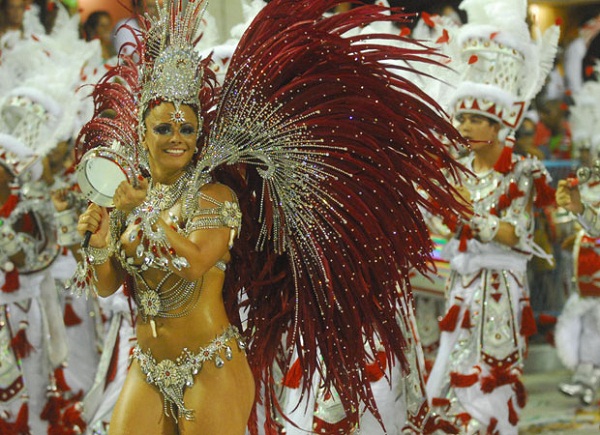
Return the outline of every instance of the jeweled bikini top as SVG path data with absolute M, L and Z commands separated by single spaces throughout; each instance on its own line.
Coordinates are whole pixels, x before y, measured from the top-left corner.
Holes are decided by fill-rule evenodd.
M 230 228 L 229 248 L 233 245 L 234 238 L 240 231 L 242 216 L 236 198 L 232 191 L 233 201 L 221 202 L 197 190 L 193 196 L 195 206 L 193 210 L 187 209 L 185 218 L 178 217 L 171 209 L 184 197 L 188 198 L 188 189 L 195 188 L 190 182 L 192 175 L 191 171 L 186 171 L 177 182 L 169 186 L 157 186 L 151 183 L 146 200 L 126 217 L 116 209 L 111 215 L 111 237 L 115 254 L 124 269 L 135 278 L 136 287 L 134 297 L 143 321 L 150 321 L 154 336 L 156 336 L 154 317 L 184 317 L 195 307 L 201 293 L 195 290 L 203 285 L 201 281 L 190 281 L 178 277 L 169 269 L 170 265 L 179 271 L 189 266 L 187 259 L 179 256 L 169 245 L 165 234 L 161 227 L 156 224 L 161 211 L 169 210 L 169 217 L 176 231 L 186 237 L 195 231 L 203 229 Z M 149 284 L 143 274 L 151 268 L 166 271 L 164 277 L 155 285 Z M 130 243 L 140 240 L 133 256 L 127 254 L 123 246 L 121 237 L 127 227 L 132 229 L 127 236 Z M 200 199 L 215 205 L 211 208 L 200 208 Z M 225 271 L 225 262 L 219 261 L 215 267 Z

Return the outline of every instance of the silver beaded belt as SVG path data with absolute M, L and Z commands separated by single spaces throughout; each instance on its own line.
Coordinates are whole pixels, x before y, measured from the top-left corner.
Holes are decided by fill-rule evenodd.
M 193 420 L 193 410 L 186 408 L 183 402 L 184 388 L 193 386 L 194 376 L 198 374 L 206 362 L 213 361 L 217 368 L 222 368 L 225 363 L 221 355 L 222 351 L 226 360 L 230 360 L 234 357 L 231 347 L 226 343 L 234 337 L 240 350 L 245 350 L 246 346 L 236 326 L 229 325 L 223 334 L 212 340 L 208 346 L 200 348 L 196 354 L 184 347 L 180 356 L 174 361 L 166 359 L 157 363 L 150 350 L 144 351 L 137 345 L 133 350 L 131 357 L 137 360 L 142 371 L 146 376 L 147 382 L 157 387 L 163 397 L 163 405 L 165 414 L 174 418 L 176 422 L 182 416 L 187 420 Z

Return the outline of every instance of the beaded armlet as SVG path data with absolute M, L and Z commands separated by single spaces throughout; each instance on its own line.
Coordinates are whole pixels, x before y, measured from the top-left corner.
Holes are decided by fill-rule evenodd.
M 229 248 L 231 249 L 235 236 L 240 234 L 241 228 L 241 222 L 242 214 L 236 198 L 233 202 L 228 201 L 220 202 L 211 197 L 200 192 L 199 194 L 200 198 L 217 206 L 212 208 L 197 208 L 192 215 L 187 221 L 184 230 L 186 236 L 197 230 L 204 229 L 213 229 L 225 227 L 230 228 Z

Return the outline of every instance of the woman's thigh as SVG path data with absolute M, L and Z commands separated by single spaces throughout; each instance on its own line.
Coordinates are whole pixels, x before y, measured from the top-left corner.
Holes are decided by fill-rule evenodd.
M 184 398 L 187 407 L 194 410 L 194 419 L 190 421 L 181 419 L 179 425 L 180 435 L 244 435 L 252 407 L 254 403 L 255 388 L 254 379 L 244 354 L 236 349 L 232 361 L 226 361 L 224 367 L 219 369 L 208 363 L 196 377 L 194 386 L 186 390 Z
M 178 431 L 175 421 L 164 413 L 162 397 L 157 388 L 146 382 L 145 377 L 141 370 L 137 361 L 133 361 L 114 409 L 109 428 L 109 435 L 137 435 L 141 434 L 164 435 L 177 435 Z

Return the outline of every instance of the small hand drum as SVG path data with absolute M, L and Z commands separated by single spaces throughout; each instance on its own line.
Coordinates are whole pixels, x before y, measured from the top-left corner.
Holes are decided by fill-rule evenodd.
M 99 147 L 92 149 L 85 153 L 77 167 L 76 173 L 79 186 L 85 198 L 103 207 L 114 207 L 113 197 L 117 188 L 122 181 L 127 181 L 133 185 L 137 185 L 138 172 L 131 161 L 126 155 L 125 150 L 119 142 L 114 141 L 111 147 Z

